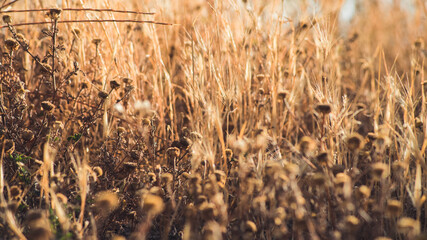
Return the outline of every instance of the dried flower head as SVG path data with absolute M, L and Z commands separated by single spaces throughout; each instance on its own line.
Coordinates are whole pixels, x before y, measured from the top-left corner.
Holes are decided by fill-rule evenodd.
M 330 113 L 332 109 L 330 104 L 320 104 L 316 105 L 316 108 L 315 108 L 317 112 L 319 112 L 323 114 L 328 114 Z
M 144 211 L 151 215 L 157 215 L 163 211 L 164 207 L 163 199 L 160 197 L 156 195 L 150 194 L 148 194 L 142 199 L 142 203 L 141 203 L 143 211 Z
M 415 231 L 419 231 L 420 227 L 420 222 L 414 219 L 407 217 L 403 217 L 399 219 L 397 223 L 397 228 L 398 232 L 405 234 L 409 234 L 414 232 Z
M 97 47 L 102 41 L 102 40 L 98 38 L 94 39 L 92 41 L 93 45 L 94 43 Z
M 49 112 L 53 111 L 53 110 L 55 107 L 55 105 L 49 101 L 43 101 L 41 104 L 42 107 L 45 112 Z
M 163 183 L 168 184 L 172 182 L 173 180 L 173 175 L 170 173 L 163 173 L 160 177 L 160 178 Z
M 94 168 L 93 166 L 93 171 L 94 171 L 97 177 L 101 177 L 103 175 L 103 171 L 101 167 L 97 166 L 95 166 Z
M 104 91 L 100 91 L 99 93 L 98 91 L 98 97 L 100 97 L 102 99 L 106 99 L 109 95 L 110 94 Z
M 12 19 L 10 15 L 3 15 L 2 18 L 4 23 L 7 24 L 11 24 L 12 23 Z
M 317 162 L 322 165 L 326 166 L 329 165 L 329 154 L 326 152 L 320 152 L 316 157 Z
M 95 197 L 95 207 L 98 211 L 102 211 L 102 212 L 106 211 L 108 212 L 112 211 L 118 207 L 119 205 L 119 200 L 117 194 L 113 192 L 109 191 L 105 191 L 98 193 Z
M 387 203 L 386 212 L 386 216 L 393 217 L 399 217 L 401 214 L 403 210 L 402 203 L 398 200 L 388 200 Z
M 110 82 L 110 87 L 113 89 L 117 89 L 121 86 L 120 85 L 117 81 L 113 80 L 111 81 Z
M 34 136 L 34 135 L 33 131 L 32 131 L 28 129 L 24 129 L 21 134 L 23 140 L 28 141 L 29 141 L 33 140 Z
M 345 225 L 347 229 L 347 230 L 352 231 L 358 230 L 357 229 L 359 225 L 360 221 L 357 217 L 356 217 L 352 215 L 345 217 Z
M 21 190 L 18 186 L 12 186 L 10 189 L 10 195 L 12 199 L 17 199 L 20 195 L 22 191 Z
M 52 8 L 54 9 L 50 9 L 49 12 L 46 13 L 46 16 L 52 20 L 56 21 L 57 20 L 59 19 L 61 14 L 62 10 L 58 8 Z
M 19 46 L 19 43 L 14 39 L 10 38 L 6 40 L 5 41 L 4 43 L 7 51 L 10 52 L 18 50 Z
M 351 136 L 347 138 L 347 145 L 350 150 L 353 151 L 359 150 L 363 148 L 364 146 L 364 140 L 363 138 L 360 134 L 356 133 L 355 133 L 351 135 Z
M 363 185 L 359 187 L 356 192 L 356 196 L 360 199 L 367 199 L 369 198 L 371 193 L 371 189 L 367 186 L 365 185 Z
M 308 156 L 309 156 L 316 150 L 317 146 L 316 142 L 310 137 L 306 136 L 302 137 L 299 143 L 299 147 L 298 145 L 299 150 L 303 155 Z
M 374 162 L 371 166 L 371 172 L 373 179 L 373 180 L 378 181 L 387 177 L 387 173 L 388 167 L 386 164 L 379 162 L 375 163 Z
M 10 139 L 6 139 L 4 142 L 4 151 L 6 155 L 7 157 L 7 155 L 11 155 L 15 150 L 15 143 L 14 141 Z
M 69 203 L 68 202 L 68 199 L 65 195 L 61 193 L 57 193 L 56 195 L 60 203 L 65 204 Z

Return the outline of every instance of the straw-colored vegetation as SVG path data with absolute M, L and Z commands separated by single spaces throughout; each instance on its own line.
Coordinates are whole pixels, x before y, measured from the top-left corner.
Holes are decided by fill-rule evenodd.
M 424 67 L 427 51 L 425 47 L 427 7 L 423 1 L 415 1 L 410 13 L 399 6 L 399 0 L 389 4 L 371 0 L 359 1 L 354 18 L 349 22 L 342 22 L 339 17 L 343 1 L 323 0 L 314 8 L 300 0 L 296 11 L 283 16 L 284 8 L 289 1 L 230 0 L 122 1 L 63 0 L 60 9 L 43 1 L 1 0 L 0 131 L 0 239 L 376 239 L 425 239 L 427 229 L 425 199 L 427 180 L 426 150 L 427 144 L 427 84 Z M 19 9 L 46 9 L 42 11 L 6 11 Z

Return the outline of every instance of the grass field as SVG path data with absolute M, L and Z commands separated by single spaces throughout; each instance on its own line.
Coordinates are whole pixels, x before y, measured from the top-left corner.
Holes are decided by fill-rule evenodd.
M 387 4 L 382 1 L 358 0 L 354 16 L 346 22 L 341 21 L 343 1 L 322 0 L 314 7 L 305 1 L 253 0 L 157 0 L 124 1 L 114 0 L 68 0 L 56 1 L 0 0 L 1 19 L 0 42 L 0 239 L 299 239 L 427 239 L 426 205 L 427 169 L 427 84 L 424 67 L 427 33 L 427 5 L 422 0 L 414 0 L 410 13 L 399 6 L 400 0 Z

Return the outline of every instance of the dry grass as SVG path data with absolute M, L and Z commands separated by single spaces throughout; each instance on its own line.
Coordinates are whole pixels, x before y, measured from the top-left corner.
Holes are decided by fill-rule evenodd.
M 2 0 L 0 5 L 13 9 L 47 9 L 43 11 L 1 13 L 3 21 L 0 32 L 1 60 L 0 126 L 1 152 L 0 177 L 0 237 L 6 239 L 166 239 L 375 239 L 425 239 L 427 228 L 425 203 L 427 139 L 427 83 L 424 71 L 427 9 L 423 1 L 415 1 L 414 13 L 409 13 L 394 4 L 387 5 L 371 0 L 360 1 L 355 17 L 347 24 L 338 19 L 343 1 L 322 0 L 313 16 L 313 8 L 303 3 L 287 18 L 282 17 L 284 4 L 279 0 L 259 1 L 189 1 L 81 1 L 62 0 L 64 10 L 54 9 L 44 1 Z M 128 10 L 134 12 L 117 12 L 111 10 Z

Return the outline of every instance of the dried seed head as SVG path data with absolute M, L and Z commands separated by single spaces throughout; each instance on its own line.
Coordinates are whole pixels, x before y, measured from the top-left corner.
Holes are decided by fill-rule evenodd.
M 76 28 L 75 28 L 71 30 L 73 35 L 76 37 L 80 37 L 81 32 L 80 29 Z
M 312 183 L 316 186 L 324 186 L 327 180 L 325 174 L 321 173 L 315 173 L 312 177 Z
M 122 135 L 122 134 L 126 133 L 126 129 L 123 127 L 118 127 L 117 130 L 118 135 Z
M 65 204 L 69 203 L 68 202 L 68 198 L 64 195 L 61 193 L 57 193 L 56 195 L 60 203 Z
M 329 154 L 326 152 L 320 152 L 316 157 L 317 162 L 322 165 L 326 166 L 329 165 Z
M 20 195 L 22 191 L 21 190 L 18 186 L 12 186 L 10 189 L 10 195 L 12 199 L 17 199 Z
M 13 23 L 12 22 L 12 19 L 10 15 L 3 15 L 2 18 L 4 23 L 9 24 Z
M 171 147 L 167 149 L 167 155 L 171 158 L 175 158 L 179 157 L 180 153 L 180 149 L 176 147 Z
M 112 211 L 118 207 L 119 205 L 119 200 L 117 194 L 113 192 L 109 191 L 104 191 L 99 193 L 98 193 L 95 198 L 95 207 L 98 211 L 102 212 L 106 211 L 108 212 Z
M 104 91 L 100 91 L 99 93 L 98 91 L 98 97 L 100 97 L 102 99 L 106 99 L 109 95 L 110 94 Z
M 33 140 L 34 136 L 34 134 L 31 130 L 27 129 L 26 129 L 24 130 L 23 130 L 21 134 L 23 140 L 28 141 L 29 141 Z
M 99 46 L 99 44 L 103 41 L 101 39 L 95 38 L 97 39 L 93 39 L 92 42 L 94 44 L 97 46 Z
M 214 219 L 214 218 L 217 214 L 217 212 L 214 204 L 212 203 L 205 202 L 199 206 L 199 210 L 201 213 L 202 218 L 205 220 L 210 220 Z
M 4 150 L 6 155 L 11 155 L 15 150 L 15 143 L 14 141 L 10 139 L 6 139 L 4 142 L 4 148 L 5 148 Z
M 47 17 L 49 17 L 51 19 L 55 21 L 59 19 L 61 14 L 62 10 L 57 8 L 53 8 L 52 10 L 51 8 L 47 14 L 46 13 Z
M 416 49 L 420 49 L 424 48 L 424 42 L 422 38 L 417 38 L 414 42 L 414 46 Z
M 151 194 L 147 194 L 143 199 L 141 204 L 142 206 L 143 211 L 144 211 L 151 215 L 155 215 L 154 216 L 159 214 L 163 211 L 164 207 L 163 199 L 160 197 L 156 195 Z
M 396 200 L 389 200 L 387 203 L 386 212 L 386 216 L 393 217 L 399 217 L 401 214 L 403 209 L 402 204 L 400 201 Z
M 330 104 L 318 104 L 315 109 L 317 109 L 315 110 L 323 114 L 328 114 L 330 113 L 332 109 Z
M 53 110 L 55 107 L 55 105 L 48 101 L 43 101 L 41 104 L 42 107 L 45 112 L 49 112 L 53 111 Z
M 160 178 L 163 183 L 168 184 L 172 182 L 173 180 L 173 175 L 170 173 L 163 173 Z
M 414 219 L 407 217 L 402 217 L 404 218 L 400 218 L 397 223 L 397 228 L 398 232 L 405 234 L 407 234 L 413 232 L 414 230 L 418 231 L 420 228 L 420 222 Z
M 393 239 L 383 236 L 379 236 L 381 237 L 377 237 L 373 240 L 391 240 Z
M 370 196 L 371 192 L 370 188 L 365 185 L 360 186 L 357 190 L 356 195 L 359 199 L 368 199 Z
M 375 163 L 374 162 L 371 166 L 371 173 L 374 181 L 379 181 L 387 177 L 387 171 L 388 167 L 386 164 L 379 162 Z
M 288 91 L 284 90 L 280 90 L 278 93 L 278 98 L 284 101 L 285 101 L 286 98 L 289 93 Z
M 126 84 L 130 84 L 134 81 L 132 79 L 128 78 L 123 78 L 122 81 Z
M 356 217 L 352 215 L 345 217 L 345 225 L 347 229 L 347 230 L 352 231 L 358 230 L 357 229 L 359 225 L 360 221 L 357 217 Z
M 94 169 L 93 170 L 98 178 L 102 176 L 103 175 L 103 171 L 101 167 L 97 166 L 96 166 L 92 168 Z
M 363 137 L 359 134 L 358 133 L 354 133 L 347 139 L 347 143 L 348 147 L 351 151 L 354 151 L 362 149 L 364 146 L 364 141 Z
M 345 183 L 349 182 L 350 180 L 351 182 L 351 179 L 347 174 L 343 173 L 338 173 L 336 176 L 335 180 L 335 184 L 339 187 L 343 187 Z
M 6 40 L 5 41 L 4 43 L 7 51 L 10 52 L 18 50 L 19 46 L 19 43 L 14 39 L 10 38 Z
M 52 234 L 50 230 L 45 227 L 36 227 L 38 228 L 33 228 L 29 230 L 28 237 L 29 239 L 38 240 L 48 240 L 52 238 Z
M 110 87 L 113 89 L 117 89 L 121 86 L 120 85 L 117 81 L 113 80 L 111 81 L 110 82 Z
M 308 156 L 309 156 L 316 150 L 317 146 L 316 142 L 311 138 L 307 136 L 305 136 L 300 140 L 299 145 L 299 150 L 303 155 Z
M 245 222 L 244 229 L 243 231 L 245 232 L 249 232 L 253 233 L 257 232 L 257 227 L 255 223 L 251 221 L 250 222 L 249 220 Z
M 227 158 L 227 160 L 231 160 L 231 159 L 233 155 L 233 151 L 230 149 L 226 149 L 225 152 L 225 154 Z
M 394 161 L 392 165 L 392 168 L 393 172 L 399 174 L 404 172 L 407 167 L 407 164 L 403 162 L 399 161 Z

